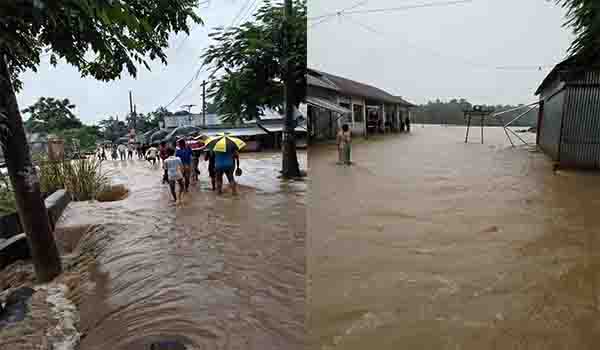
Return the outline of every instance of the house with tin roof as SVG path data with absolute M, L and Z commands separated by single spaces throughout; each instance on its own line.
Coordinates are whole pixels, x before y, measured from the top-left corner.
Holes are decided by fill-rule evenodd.
M 307 83 L 308 127 L 310 136 L 315 139 L 323 139 L 335 137 L 338 128 L 345 123 L 349 124 L 354 134 L 368 136 L 369 134 L 400 131 L 403 121 L 410 117 L 411 107 L 415 106 L 403 98 L 371 85 L 336 75 L 312 69 L 307 69 Z

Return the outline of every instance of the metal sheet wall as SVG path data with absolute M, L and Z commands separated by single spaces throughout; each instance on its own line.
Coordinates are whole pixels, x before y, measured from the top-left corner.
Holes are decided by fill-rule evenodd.
M 575 80 L 570 80 L 567 84 L 567 96 L 565 102 L 565 110 L 563 122 L 563 127 L 560 151 L 560 161 L 562 165 L 584 168 L 600 168 L 600 72 L 588 72 L 583 76 L 579 77 Z
M 563 109 L 565 98 L 565 91 L 563 90 L 552 97 L 544 103 L 544 113 L 543 118 L 539 132 L 539 147 L 554 160 L 558 160 L 560 145 L 560 136 L 563 113 Z M 545 98 L 551 94 L 543 94 L 541 98 Z

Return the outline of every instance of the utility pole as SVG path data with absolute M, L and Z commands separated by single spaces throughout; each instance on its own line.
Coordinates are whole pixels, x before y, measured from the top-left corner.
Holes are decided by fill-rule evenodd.
M 130 89 L 129 93 L 129 97 L 130 109 L 130 113 L 133 114 L 133 103 L 132 96 L 132 92 Z
M 0 116 L 0 125 L 6 128 L 6 132 L 0 133 L 0 144 L 2 148 L 15 197 L 17 209 L 23 229 L 27 236 L 37 280 L 42 283 L 50 281 L 60 274 L 62 270 L 60 258 L 55 242 L 46 206 L 40 192 L 40 183 L 36 169 L 32 162 L 29 146 L 23 124 L 7 63 L 6 57 L 0 53 Z
M 202 84 L 203 88 L 203 107 L 202 111 L 203 115 L 203 128 L 206 128 L 206 106 L 207 108 L 206 101 L 206 80 L 204 80 Z
M 282 165 L 282 176 L 285 178 L 299 177 L 301 175 L 296 152 L 295 134 L 294 101 L 295 92 L 294 89 L 295 82 L 294 75 L 295 70 L 294 63 L 291 59 L 287 59 L 284 81 L 285 85 L 285 121 L 283 134 Z M 293 7 L 292 0 L 285 0 L 284 7 L 284 54 L 290 58 L 292 49 L 291 45 L 292 23 Z

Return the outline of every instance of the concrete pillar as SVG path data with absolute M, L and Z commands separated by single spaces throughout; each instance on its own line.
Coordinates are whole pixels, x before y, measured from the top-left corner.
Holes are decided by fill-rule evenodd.
M 385 131 L 385 127 L 387 116 L 386 118 L 385 103 L 383 103 L 382 106 L 382 123 L 384 133 Z
M 363 112 L 363 129 L 364 135 L 366 138 L 367 134 L 367 109 L 366 100 L 363 99 L 362 104 L 363 102 L 362 114 Z

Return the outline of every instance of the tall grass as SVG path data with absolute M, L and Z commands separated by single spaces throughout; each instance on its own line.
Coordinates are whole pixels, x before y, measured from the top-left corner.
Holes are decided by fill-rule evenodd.
M 71 160 L 60 162 L 52 162 L 45 160 L 40 163 L 40 183 L 42 192 L 51 193 L 59 189 L 65 189 L 70 195 L 74 201 L 85 201 L 94 199 L 98 193 L 110 184 L 110 174 L 102 170 L 100 161 L 92 158 L 88 159 Z

